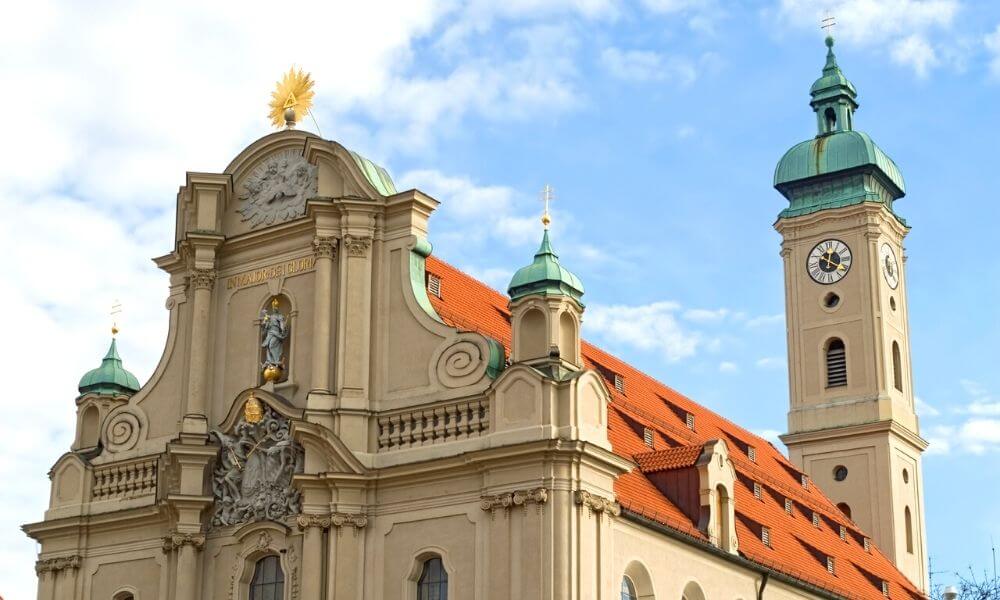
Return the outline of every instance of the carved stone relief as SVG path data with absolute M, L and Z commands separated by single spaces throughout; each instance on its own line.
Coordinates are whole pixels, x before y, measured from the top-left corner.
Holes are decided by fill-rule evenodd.
M 498 509 L 505 510 L 520 506 L 526 510 L 529 503 L 534 503 L 539 511 L 544 504 L 548 502 L 549 490 L 543 487 L 539 487 L 531 490 L 518 490 L 502 494 L 490 496 L 485 496 L 481 498 L 480 506 L 482 510 L 489 511 L 492 515 L 494 511 Z
M 278 521 L 300 512 L 300 493 L 290 484 L 293 474 L 302 470 L 303 452 L 302 447 L 290 438 L 290 422 L 268 406 L 251 398 L 243 415 L 229 434 L 214 429 L 211 434 L 222 446 L 217 464 L 213 474 L 213 492 L 215 500 L 215 511 L 212 521 L 213 526 L 227 526 L 247 522 L 265 520 Z M 251 401 L 257 404 L 250 410 Z
M 282 222 L 303 216 L 307 199 L 317 194 L 317 169 L 294 149 L 288 149 L 267 158 L 250 173 L 244 183 L 244 191 L 239 197 L 241 204 L 238 210 L 244 222 L 248 222 L 251 229 Z

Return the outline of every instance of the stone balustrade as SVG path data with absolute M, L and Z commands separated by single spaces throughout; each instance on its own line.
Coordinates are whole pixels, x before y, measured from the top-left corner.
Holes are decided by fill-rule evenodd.
M 154 457 L 106 465 L 95 468 L 92 492 L 93 500 L 98 501 L 117 499 L 130 499 L 155 494 L 157 485 L 158 459 Z
M 382 415 L 378 417 L 378 450 L 381 452 L 448 442 L 480 436 L 488 433 L 490 418 L 489 403 L 487 399 L 476 399 L 432 406 Z

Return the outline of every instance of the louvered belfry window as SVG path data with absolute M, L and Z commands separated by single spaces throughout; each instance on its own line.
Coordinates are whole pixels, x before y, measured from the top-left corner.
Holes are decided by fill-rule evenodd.
M 827 379 L 827 387 L 847 386 L 847 374 L 846 351 L 843 341 L 837 338 L 828 341 L 826 353 Z
M 431 273 L 427 273 L 427 289 L 429 293 L 437 297 L 441 298 L 441 281 L 440 277 Z

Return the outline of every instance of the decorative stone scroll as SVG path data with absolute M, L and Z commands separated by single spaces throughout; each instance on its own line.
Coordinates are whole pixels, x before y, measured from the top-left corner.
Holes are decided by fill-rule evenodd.
M 232 435 L 214 429 L 211 434 L 222 446 L 217 464 L 213 474 L 213 492 L 215 500 L 215 512 L 211 522 L 215 526 L 226 526 L 259 520 L 281 521 L 300 512 L 300 493 L 291 484 L 292 474 L 302 471 L 303 449 L 290 437 L 290 422 L 265 404 L 261 403 L 253 412 L 245 411 L 235 426 Z
M 347 235 L 344 238 L 344 244 L 349 255 L 355 257 L 362 257 L 366 256 L 372 242 L 372 238 L 367 236 L 361 237 L 357 236 Z
M 246 179 L 244 185 L 245 190 L 239 197 L 241 204 L 238 210 L 244 222 L 248 222 L 251 229 L 283 222 L 305 215 L 306 201 L 317 194 L 317 168 L 302 157 L 300 152 L 293 150 L 285 150 L 266 159 L 253 170 Z
M 46 573 L 53 573 L 67 569 L 79 569 L 83 558 L 79 555 L 72 555 L 70 556 L 58 557 L 54 558 L 38 560 L 35 565 L 36 574 L 40 576 Z
M 353 527 L 356 533 L 361 529 L 367 526 L 368 522 L 367 516 L 363 514 L 339 513 L 333 513 L 329 515 L 320 515 L 316 514 L 300 515 L 296 518 L 296 523 L 299 529 L 303 531 L 311 527 L 317 527 L 321 529 L 328 529 L 333 527 L 339 530 L 345 527 Z
M 599 517 L 603 514 L 607 514 L 618 517 L 621 513 L 621 505 L 616 501 L 599 496 L 583 490 L 577 490 L 574 496 L 576 504 L 589 509 L 590 514 L 596 513 Z
M 540 511 L 543 504 L 547 503 L 549 492 L 546 488 L 541 487 L 528 490 L 518 490 L 502 494 L 482 497 L 480 503 L 481 510 L 488 511 L 492 514 L 496 509 L 508 510 L 514 507 L 522 507 L 527 511 L 527 505 L 532 503 L 536 505 L 536 508 Z
M 212 269 L 201 269 L 197 268 L 193 269 L 189 277 L 189 284 L 192 289 L 211 289 L 214 285 L 216 278 L 216 271 Z
M 163 552 L 169 552 L 179 549 L 185 545 L 189 545 L 196 549 L 203 549 L 207 537 L 201 533 L 183 533 L 174 531 L 163 538 Z
M 133 449 L 144 435 L 145 418 L 136 407 L 124 406 L 113 411 L 107 419 L 104 429 L 104 446 L 111 454 Z
M 313 241 L 314 254 L 316 258 L 336 258 L 337 242 L 336 238 L 325 236 L 316 236 Z

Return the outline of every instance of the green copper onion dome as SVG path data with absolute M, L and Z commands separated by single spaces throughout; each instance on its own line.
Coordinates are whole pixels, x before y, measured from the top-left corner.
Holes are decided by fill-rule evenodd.
M 811 105 L 817 117 L 818 135 L 791 148 L 778 163 L 774 176 L 774 187 L 790 201 L 790 206 L 781 212 L 779 218 L 794 217 L 823 210 L 868 202 L 884 203 L 892 212 L 892 203 L 905 195 L 905 184 L 900 170 L 889 156 L 865 133 L 854 130 L 853 117 L 858 106 L 856 90 L 838 66 L 833 50 L 834 39 L 828 36 L 826 43 L 828 50 L 822 75 L 811 87 Z
M 518 270 L 513 277 L 508 288 L 508 293 L 512 301 L 530 295 L 558 295 L 569 296 L 582 304 L 581 297 L 584 293 L 583 285 L 579 278 L 560 264 L 558 255 L 553 251 L 549 239 L 548 230 L 546 229 L 539 249 L 536 253 L 532 263 Z
M 131 395 L 138 391 L 140 386 L 136 377 L 122 366 L 122 361 L 117 350 L 116 339 L 113 338 L 109 348 L 99 367 L 88 372 L 81 379 L 78 387 L 81 395 L 92 393 L 101 394 Z

